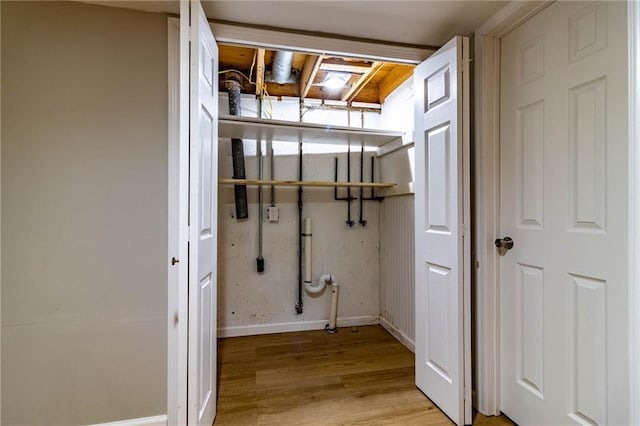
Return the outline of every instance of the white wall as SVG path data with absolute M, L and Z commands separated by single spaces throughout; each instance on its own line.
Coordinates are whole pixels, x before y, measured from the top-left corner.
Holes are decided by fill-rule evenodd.
M 410 77 L 389 95 L 382 106 L 382 114 L 380 115 L 378 127 L 382 129 L 402 131 L 406 133 L 405 141 L 413 141 L 414 117 L 413 90 L 413 78 Z
M 264 222 L 263 256 L 265 260 L 265 273 L 260 275 L 256 271 L 258 215 L 257 188 L 248 187 L 249 220 L 236 221 L 233 187 L 225 186 L 219 189 L 219 270 L 218 323 L 222 336 L 292 329 L 322 328 L 329 316 L 330 292 L 326 291 L 317 298 L 303 293 L 304 313 L 296 316 L 294 307 L 297 300 L 298 266 L 297 188 L 276 188 L 276 203 L 280 210 L 279 223 Z M 358 224 L 359 206 L 358 201 L 352 202 L 352 218 L 357 225 L 349 229 L 346 224 L 347 208 L 346 202 L 334 201 L 332 188 L 315 189 L 304 188 L 304 217 L 311 217 L 313 224 L 313 276 L 315 281 L 324 273 L 334 273 L 341 285 L 338 318 L 360 324 L 377 322 L 379 314 L 379 202 L 364 202 L 364 219 L 369 222 L 365 228 Z M 334 180 L 334 158 L 338 155 L 340 164 L 340 180 L 346 180 L 346 153 L 318 153 L 328 151 L 344 151 L 344 148 L 309 144 L 304 147 L 304 180 Z M 297 152 L 297 144 L 285 143 L 273 143 L 276 147 L 275 166 L 275 178 L 297 180 L 298 157 L 288 154 Z M 343 111 L 313 111 L 305 115 L 305 120 L 343 125 L 347 125 L 347 113 Z M 299 111 L 297 100 L 280 102 L 273 100 L 274 118 L 298 121 Z M 229 139 L 221 139 L 219 167 L 221 177 L 232 177 L 232 164 Z M 257 178 L 257 160 L 255 156 L 255 141 L 245 141 L 246 173 L 248 178 Z M 243 115 L 255 116 L 257 109 L 252 97 L 243 97 Z M 360 151 L 352 154 L 352 180 L 359 180 L 359 165 Z M 369 179 L 371 153 L 365 153 L 365 180 Z M 221 113 L 227 113 L 226 96 L 221 95 Z M 264 177 L 269 178 L 269 160 L 264 157 Z M 354 113 L 351 124 L 361 125 L 361 115 Z M 269 188 L 264 188 L 265 209 L 269 204 Z M 377 119 L 375 113 L 366 116 L 365 122 Z M 345 196 L 345 189 L 339 189 L 340 196 Z M 352 194 L 359 197 L 359 189 Z
M 2 186 L 1 185 L 1 166 L 2 162 L 1 159 L 2 145 L 1 116 L 2 118 L 1 107 L 2 103 L 1 96 L 2 92 L 1 87 L 2 77 L 1 79 L 2 60 L 2 56 L 0 53 L 0 423 L 2 418 L 2 397 L 1 393 L 2 385 L 1 374 L 2 356 L 1 358 L 2 350 L 2 330 L 1 323 L 2 325 L 1 304 L 2 285 L 1 250 L 2 235 L 1 232 L 1 213 L 2 209 L 1 206 L 2 202 L 1 191 Z M 2 28 L 1 21 L 2 23 L 2 17 L 1 13 L 2 9 L 2 4 L 0 1 L 0 52 L 2 44 L 1 40 Z
M 386 100 L 380 119 L 380 126 L 405 131 L 404 144 L 395 151 L 380 158 L 380 180 L 398 183 L 396 187 L 390 191 L 382 206 L 380 216 L 380 230 L 381 324 L 409 348 L 414 350 L 415 332 L 415 313 L 414 296 L 415 292 L 414 267 L 415 250 L 414 241 L 414 196 L 412 195 L 414 176 L 413 119 L 413 79 L 409 79 L 395 90 Z
M 75 3 L 51 2 L 2 3 L 2 183 L 2 383 L 2 425 L 87 424 L 166 413 L 166 356 L 167 292 L 166 269 L 167 199 L 167 61 L 166 18 L 161 15 Z

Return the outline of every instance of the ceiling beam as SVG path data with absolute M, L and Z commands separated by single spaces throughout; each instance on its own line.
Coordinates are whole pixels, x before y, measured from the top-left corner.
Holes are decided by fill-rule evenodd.
M 327 58 L 323 60 L 320 69 L 327 71 L 333 71 L 355 73 L 362 74 L 368 72 L 372 66 L 372 61 L 362 61 L 358 60 L 354 61 L 348 61 L 341 58 L 335 58 Z
M 383 80 L 378 83 L 378 99 L 380 104 L 383 104 L 387 96 L 390 94 L 405 81 L 412 76 L 414 67 L 405 65 L 396 65 Z
M 352 102 L 362 90 L 372 79 L 379 70 L 383 67 L 384 63 L 380 62 L 373 62 L 368 70 L 358 78 L 356 82 L 344 93 L 342 97 L 342 101 Z
M 323 55 L 315 55 L 309 54 L 306 58 L 299 81 L 300 81 L 300 97 L 305 98 L 309 91 L 315 79 L 315 78 L 323 59 Z
M 262 48 L 258 48 L 256 51 L 256 75 L 255 82 L 256 80 L 255 94 L 259 96 L 262 94 L 264 82 L 265 64 L 265 52 L 266 50 Z

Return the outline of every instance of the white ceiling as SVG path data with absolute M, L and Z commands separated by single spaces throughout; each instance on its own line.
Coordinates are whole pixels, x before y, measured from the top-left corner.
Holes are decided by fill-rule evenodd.
M 455 35 L 469 35 L 508 2 L 502 1 L 469 0 L 461 1 L 338 1 L 334 0 L 314 1 L 250 1 L 236 0 L 234 1 L 202 1 L 207 16 L 211 19 L 300 30 L 338 34 L 350 37 L 432 46 L 440 46 Z M 90 3 L 158 12 L 179 13 L 179 3 L 175 1 L 106 1 L 84 0 Z

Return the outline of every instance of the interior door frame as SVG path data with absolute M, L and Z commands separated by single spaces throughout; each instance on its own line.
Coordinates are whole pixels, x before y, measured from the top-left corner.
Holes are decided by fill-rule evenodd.
M 629 236 L 629 337 L 630 362 L 630 401 L 638 401 L 640 397 L 640 5 L 632 0 L 628 5 L 628 29 L 629 95 Z M 630 424 L 640 424 L 640 404 L 631 404 Z
M 184 206 L 188 205 L 188 160 L 189 138 L 188 98 L 180 95 L 189 92 L 189 52 L 180 52 L 181 38 L 179 17 L 168 17 L 168 199 L 169 207 L 168 230 L 168 286 L 167 419 L 167 425 L 183 425 L 187 422 L 188 298 L 188 211 Z M 306 34 L 280 29 L 263 29 L 220 23 L 210 23 L 218 43 L 229 43 L 266 48 L 296 50 L 301 52 L 335 54 L 401 63 L 418 64 L 438 49 L 413 46 L 403 46 Z M 176 257 L 181 261 L 175 266 L 171 265 L 171 257 Z M 181 76 L 187 76 L 186 82 Z
M 475 362 L 477 395 L 475 405 L 480 412 L 486 415 L 500 415 L 500 338 L 498 257 L 493 242 L 499 232 L 500 150 L 500 40 L 518 26 L 551 4 L 552 0 L 513 2 L 508 4 L 475 32 L 475 93 L 474 169 L 475 228 L 474 232 L 476 300 L 476 358 Z M 628 48 L 629 78 L 629 234 L 629 333 L 631 401 L 636 401 L 640 396 L 640 4 L 628 1 Z M 640 405 L 631 403 L 630 424 L 640 424 Z
M 500 88 L 500 40 L 518 26 L 550 4 L 552 0 L 542 1 L 510 2 L 477 30 L 474 35 L 474 102 L 475 120 L 473 160 L 474 168 L 473 200 L 474 204 L 473 254 L 473 269 L 476 311 L 474 320 L 476 341 L 475 372 L 475 386 L 474 405 L 483 415 L 500 415 L 500 337 L 498 257 L 493 242 L 499 231 L 499 198 L 500 184 L 499 180 Z
M 188 252 L 189 230 L 188 226 L 189 162 L 189 52 L 181 51 L 181 37 L 189 37 L 180 33 L 180 18 L 169 17 L 167 21 L 168 35 L 168 187 L 168 244 L 167 263 L 168 267 L 167 364 L 167 425 L 187 425 L 187 419 L 188 301 Z M 176 265 L 171 265 L 173 256 L 179 261 Z

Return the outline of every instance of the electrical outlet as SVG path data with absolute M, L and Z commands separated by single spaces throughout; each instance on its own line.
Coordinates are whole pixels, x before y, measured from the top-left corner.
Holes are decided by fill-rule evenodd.
M 269 207 L 267 211 L 267 213 L 268 221 L 273 223 L 274 222 L 278 222 L 279 218 L 279 208 L 277 207 Z

